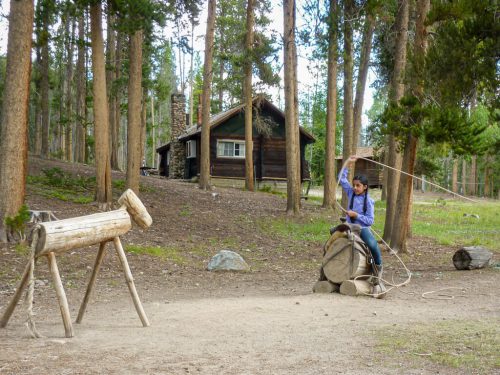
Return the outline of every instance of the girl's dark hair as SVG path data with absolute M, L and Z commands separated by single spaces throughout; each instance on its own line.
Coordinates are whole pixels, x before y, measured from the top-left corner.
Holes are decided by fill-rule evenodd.
M 354 176 L 353 181 L 356 180 L 360 181 L 363 185 L 367 186 L 365 193 L 364 201 L 363 206 L 363 214 L 365 215 L 367 210 L 367 206 L 368 190 L 368 180 L 366 176 L 364 175 L 358 175 Z M 353 209 L 354 199 L 354 195 L 355 197 L 354 190 L 353 192 L 350 203 L 349 208 L 351 210 Z

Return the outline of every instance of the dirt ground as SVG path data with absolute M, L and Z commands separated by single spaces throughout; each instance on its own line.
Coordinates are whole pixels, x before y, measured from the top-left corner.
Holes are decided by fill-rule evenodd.
M 147 231 L 135 227 L 121 240 L 125 245 L 160 246 L 172 250 L 173 257 L 161 258 L 143 254 L 127 254 L 140 297 L 151 324 L 149 328 L 143 328 L 132 303 L 116 256 L 110 246 L 97 281 L 96 288 L 82 324 L 73 324 L 75 338 L 64 338 L 64 330 L 46 262 L 42 258 L 36 266 L 35 315 L 38 329 L 46 337 L 39 339 L 30 339 L 24 326 L 25 306 L 20 303 L 5 330 L 0 328 L 0 374 L 337 374 L 461 374 L 467 371 L 434 364 L 417 355 L 410 357 L 386 356 L 376 349 L 375 330 L 410 327 L 416 323 L 458 319 L 499 320 L 500 302 L 498 288 L 500 272 L 492 268 L 467 272 L 454 270 L 450 259 L 457 248 L 440 246 L 425 238 L 414 238 L 409 245 L 413 255 L 403 258 L 413 274 L 410 285 L 392 291 L 385 300 L 329 294 L 316 295 L 310 291 L 317 277 L 322 244 L 269 234 L 265 229 L 267 219 L 285 217 L 285 200 L 269 194 L 218 188 L 210 192 L 199 191 L 195 184 L 143 176 L 141 183 L 150 188 L 140 195 L 155 223 Z M 96 254 L 96 247 L 69 252 L 57 258 L 73 319 L 77 314 Z M 0 313 L 4 310 L 14 292 L 28 256 L 11 246 L 2 246 L 0 250 Z M 59 219 L 94 213 L 98 210 L 94 204 L 81 205 L 44 197 L 37 189 L 29 188 L 27 200 L 30 209 L 51 209 Z M 221 249 L 231 249 L 241 254 L 252 268 L 245 273 L 212 273 L 206 270 L 207 261 Z M 31 158 L 30 174 L 40 173 L 41 169 L 55 166 L 79 175 L 93 175 L 93 168 Z M 388 279 L 402 280 L 402 267 L 388 253 L 384 253 Z M 310 221 L 321 208 L 306 202 L 300 220 Z M 114 173 L 114 179 L 125 178 L 121 173 Z M 447 300 L 444 294 L 456 296 Z

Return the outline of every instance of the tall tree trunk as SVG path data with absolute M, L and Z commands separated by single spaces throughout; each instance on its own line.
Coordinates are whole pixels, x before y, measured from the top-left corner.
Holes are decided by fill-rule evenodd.
M 462 189 L 462 193 L 464 196 L 468 195 L 469 189 L 468 191 L 467 184 L 467 163 L 465 158 L 463 158 L 462 161 L 462 170 L 461 179 Z
M 116 135 L 115 125 L 116 123 L 115 119 L 116 111 L 116 97 L 114 88 L 114 84 L 116 77 L 116 71 L 117 71 L 115 54 L 116 52 L 116 33 L 114 29 L 114 23 L 115 17 L 113 13 L 113 7 L 112 2 L 108 0 L 108 15 L 106 55 L 107 66 L 106 67 L 106 81 L 108 100 L 109 105 L 108 112 L 108 118 L 110 138 L 111 162 L 111 169 L 118 169 L 117 160 L 118 141 Z
M 110 154 L 109 143 L 108 108 L 105 73 L 105 63 L 104 48 L 102 28 L 102 18 L 101 3 L 99 2 L 91 6 L 90 10 L 91 28 L 92 63 L 93 73 L 93 92 L 94 98 L 93 102 L 95 146 L 96 178 L 96 199 L 101 210 L 107 210 L 111 208 L 112 196 Z
M 86 136 L 85 130 L 86 124 L 86 117 L 85 119 L 86 111 L 86 95 L 85 52 L 84 41 L 85 43 L 85 21 L 84 12 L 82 11 L 78 18 L 78 54 L 76 68 L 76 134 L 75 141 L 76 145 L 75 150 L 75 160 L 80 163 L 85 162 Z
M 151 123 L 152 143 L 151 164 L 151 168 L 155 168 L 155 164 L 156 156 L 155 158 L 156 152 L 156 134 L 155 115 L 154 94 L 152 91 L 150 100 L 151 106 Z
M 353 127 L 352 154 L 356 154 L 360 136 L 363 105 L 370 58 L 373 35 L 375 27 L 375 19 L 371 14 L 367 14 L 364 28 L 358 76 L 356 86 L 356 94 L 353 111 Z
M 299 161 L 296 155 L 298 151 L 298 146 L 295 134 L 295 128 L 299 125 L 295 123 L 296 118 L 295 111 L 295 86 L 296 84 L 294 71 L 295 57 L 294 59 L 295 49 L 295 0 L 283 0 L 284 24 L 284 73 L 285 95 L 285 115 L 286 137 L 286 154 L 287 176 L 287 214 L 297 214 L 300 209 L 300 195 L 298 195 L 297 186 L 301 183 L 297 179 L 298 175 L 296 171 L 300 168 Z
M 115 121 L 113 125 L 114 135 L 114 140 L 113 144 L 117 146 L 112 149 L 112 162 L 114 159 L 114 164 L 116 169 L 124 169 L 123 165 L 120 164 L 120 151 L 125 149 L 123 142 L 120 141 L 121 121 L 121 112 L 122 90 L 121 84 L 117 89 L 115 93 L 114 109 L 115 113 L 114 117 Z M 117 35 L 116 51 L 115 55 L 116 81 L 120 83 L 121 77 L 122 58 L 123 50 L 122 52 L 123 39 L 124 37 L 122 32 L 118 30 Z M 122 164 L 124 159 L 126 158 L 122 158 Z
M 334 208 L 336 197 L 335 155 L 336 147 L 336 142 L 335 138 L 336 134 L 337 106 L 337 61 L 338 49 L 337 45 L 338 39 L 338 9 L 337 0 L 330 0 L 329 9 L 328 54 L 327 89 L 326 137 L 325 154 L 325 174 L 323 208 Z
M 127 140 L 127 163 L 126 186 L 139 195 L 139 181 L 142 152 L 141 136 L 142 130 L 142 47 L 143 30 L 137 30 L 130 36 L 129 51 L 129 60 L 130 68 L 128 90 L 128 117 Z
M 48 29 L 49 25 L 49 15 L 46 9 L 43 14 L 43 18 L 42 22 L 43 26 L 43 36 L 41 42 L 41 98 L 42 120 L 41 119 L 42 127 L 41 154 L 46 159 L 49 155 L 49 133 L 50 129 L 49 106 L 49 33 Z
M 65 110 L 66 114 L 65 145 L 65 160 L 72 162 L 73 160 L 73 129 L 74 125 L 73 104 L 72 84 L 73 80 L 73 49 L 75 37 L 75 22 L 74 18 L 71 18 L 71 34 L 70 34 L 67 46 L 67 55 L 66 78 L 67 85 L 66 88 L 66 101 Z
M 28 134 L 28 121 L 29 91 L 31 68 L 31 51 L 34 11 L 34 0 L 11 0 L 10 5 L 9 25 L 5 82 L 3 95 L 0 147 L 0 198 L 0 242 L 6 242 L 8 238 L 4 221 L 6 217 L 16 215 L 24 202 L 26 183 L 28 146 L 27 142 Z
M 454 193 L 458 193 L 458 161 L 455 157 L 455 159 L 453 159 L 452 172 L 452 190 Z
M 404 84 L 404 80 L 406 65 L 409 13 L 409 5 L 408 0 L 398 0 L 398 11 L 396 17 L 396 41 L 394 57 L 394 65 L 389 96 L 390 103 L 398 103 L 403 96 L 405 88 Z M 383 237 L 385 241 L 389 241 L 391 235 L 396 208 L 396 201 L 400 177 L 400 173 L 388 168 L 384 169 L 384 190 L 386 194 L 386 213 Z M 398 143 L 393 135 L 388 135 L 387 160 L 387 165 L 393 168 L 401 169 L 402 161 Z
M 190 82 L 189 86 L 190 90 L 189 97 L 189 122 L 188 127 L 193 126 L 194 112 L 194 96 L 193 98 L 194 90 L 194 33 L 195 21 L 193 18 L 191 21 L 191 49 L 190 72 Z M 161 102 L 159 106 L 161 109 Z
M 343 71 L 344 73 L 343 92 L 344 96 L 343 111 L 344 118 L 343 121 L 343 163 L 345 163 L 352 154 L 353 142 L 353 51 L 352 47 L 353 41 L 353 29 L 352 24 L 354 16 L 354 4 L 353 0 L 344 0 L 344 67 Z M 342 197 L 342 206 L 346 208 L 348 198 L 344 190 L 343 192 Z M 349 177 L 352 178 L 354 171 L 350 171 Z
M 252 76 L 253 56 L 254 28 L 254 0 L 247 0 L 246 38 L 245 39 L 245 43 L 246 57 L 244 65 L 244 86 L 245 108 L 245 186 L 247 190 L 254 191 L 254 180 L 253 157 L 253 134 L 252 130 L 253 126 L 252 117 L 253 100 L 252 95 Z
M 477 180 L 478 182 L 477 175 L 477 157 L 478 156 L 474 155 L 471 158 L 471 166 L 469 178 L 470 194 L 474 196 L 477 195 Z
M 416 19 L 416 32 L 414 44 L 414 61 L 415 67 L 412 79 L 412 93 L 421 102 L 423 101 L 424 91 L 422 84 L 422 77 L 427 46 L 427 31 L 425 23 L 430 7 L 430 0 L 417 0 Z M 398 216 L 398 220 L 394 219 L 391 237 L 391 245 L 395 251 L 402 250 L 400 251 L 407 252 L 406 242 L 411 212 L 411 205 L 413 185 L 411 176 L 405 175 L 400 178 L 400 184 L 396 203 L 399 210 Z M 410 132 L 407 138 L 403 156 L 403 170 L 410 174 L 414 174 L 414 170 L 418 143 L 418 139 Z
M 199 186 L 201 189 L 208 190 L 211 188 L 210 183 L 210 109 L 211 87 L 213 73 L 212 69 L 213 61 L 214 39 L 215 23 L 216 0 L 209 0 L 208 5 L 208 11 L 206 32 L 205 41 L 205 54 L 203 75 L 202 108 L 202 121 L 201 144 L 200 177 Z
M 491 168 L 490 164 L 492 160 L 490 155 L 486 154 L 485 156 L 484 175 L 484 197 L 490 197 L 491 195 L 492 190 L 490 185 L 491 183 Z

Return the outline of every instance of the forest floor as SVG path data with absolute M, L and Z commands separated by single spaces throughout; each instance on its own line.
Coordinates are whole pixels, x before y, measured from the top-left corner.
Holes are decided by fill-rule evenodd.
M 384 300 L 335 294 L 313 294 L 311 289 L 317 279 L 323 242 L 284 236 L 269 229 L 273 220 L 286 220 L 286 201 L 281 197 L 261 192 L 251 193 L 235 189 L 215 188 L 212 192 L 200 191 L 195 184 L 152 177 L 140 177 L 145 188 L 140 197 L 153 219 L 153 225 L 145 231 L 135 226 L 122 239 L 138 291 L 151 324 L 150 328 L 143 328 L 129 296 L 118 259 L 110 245 L 82 324 L 73 324 L 75 338 L 66 339 L 47 263 L 42 259 L 37 263 L 34 313 L 38 329 L 45 337 L 31 340 L 24 326 L 25 305 L 19 304 L 7 327 L 0 330 L 0 374 L 388 374 L 445 374 L 500 373 L 498 361 L 487 366 L 442 361 L 443 353 L 434 358 L 435 342 L 454 359 L 472 355 L 484 362 L 497 355 L 500 343 L 498 328 L 493 328 L 493 338 L 484 336 L 490 328 L 500 326 L 500 271 L 494 267 L 472 271 L 456 271 L 450 259 L 458 247 L 442 246 L 427 238 L 413 238 L 409 243 L 410 254 L 402 257 L 413 276 L 409 285 L 392 291 Z M 72 317 L 76 317 L 97 252 L 95 247 L 66 252 L 57 258 Z M 11 299 L 29 255 L 21 247 L 3 245 L 0 249 L 0 314 Z M 59 219 L 95 213 L 98 209 L 94 203 L 78 204 L 54 198 L 34 185 L 28 185 L 27 200 L 30 209 L 52 210 Z M 231 249 L 241 254 L 251 267 L 251 271 L 214 273 L 206 270 L 207 262 L 221 249 Z M 457 329 L 468 322 L 474 322 L 471 334 L 481 342 L 459 347 L 450 346 L 446 336 L 439 335 L 443 322 Z M 80 176 L 92 176 L 95 170 L 88 166 L 30 158 L 29 175 L 41 174 L 42 169 L 56 167 Z M 330 217 L 333 225 L 339 219 L 312 202 L 304 202 L 302 213 L 295 221 L 310 223 L 319 215 Z M 419 334 L 417 328 L 427 327 L 429 343 L 418 349 L 393 349 L 402 340 L 413 341 Z M 387 279 L 404 280 L 404 271 L 395 258 L 384 252 Z M 483 349 L 486 343 L 493 345 L 493 355 Z M 113 172 L 113 179 L 125 179 L 123 174 Z M 160 255 L 147 254 L 158 248 L 162 249 Z M 499 262 L 500 253 L 495 253 L 494 261 Z

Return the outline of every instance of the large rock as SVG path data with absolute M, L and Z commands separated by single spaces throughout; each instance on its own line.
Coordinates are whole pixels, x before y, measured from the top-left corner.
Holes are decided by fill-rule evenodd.
M 248 271 L 250 268 L 243 258 L 240 255 L 233 251 L 227 250 L 222 250 L 214 256 L 210 261 L 207 267 L 208 271 Z

